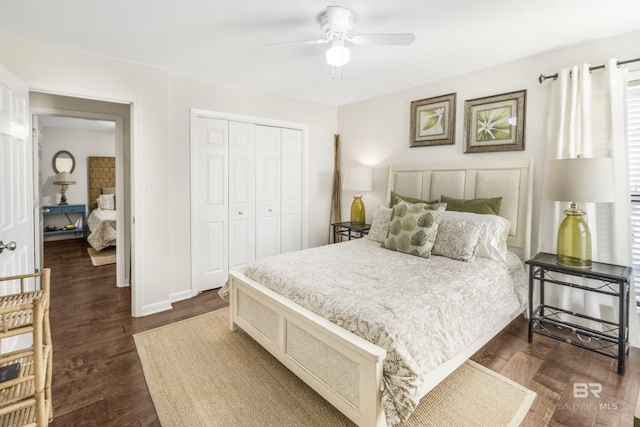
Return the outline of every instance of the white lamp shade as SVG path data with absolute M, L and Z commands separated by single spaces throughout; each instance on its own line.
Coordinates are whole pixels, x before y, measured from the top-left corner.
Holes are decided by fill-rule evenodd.
M 548 164 L 547 179 L 547 198 L 551 200 L 569 202 L 598 202 L 602 203 L 615 201 L 613 177 L 613 167 L 611 158 L 574 158 L 570 159 L 564 159 L 550 160 Z
M 335 44 L 326 51 L 326 58 L 328 63 L 333 66 L 338 67 L 342 66 L 348 63 L 350 59 L 350 53 L 349 49 L 340 44 Z
M 367 167 L 346 167 L 343 183 L 343 190 L 351 190 L 359 192 L 362 191 L 372 191 L 372 169 Z
M 66 171 L 63 171 L 58 174 L 55 179 L 54 184 L 57 185 L 65 185 L 76 184 L 76 182 L 70 173 Z

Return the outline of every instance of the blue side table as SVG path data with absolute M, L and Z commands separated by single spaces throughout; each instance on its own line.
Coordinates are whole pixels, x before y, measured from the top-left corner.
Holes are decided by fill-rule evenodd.
M 54 231 L 50 231 L 44 230 L 44 236 L 77 233 L 82 233 L 82 237 L 86 239 L 88 227 L 86 221 L 86 205 L 54 205 L 52 206 L 43 206 L 42 211 L 43 215 L 81 214 L 82 218 L 82 227 L 80 227 L 69 230 L 63 227 L 59 228 Z

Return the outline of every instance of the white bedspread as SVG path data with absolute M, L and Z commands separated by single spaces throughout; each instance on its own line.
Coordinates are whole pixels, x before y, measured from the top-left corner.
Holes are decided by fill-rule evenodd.
M 383 371 L 383 402 L 388 424 L 393 425 L 407 419 L 419 403 L 423 374 L 454 356 L 490 330 L 503 318 L 510 315 L 526 302 L 527 282 L 523 263 L 511 252 L 506 263 L 479 257 L 468 263 L 437 256 L 426 259 L 381 248 L 379 243 L 366 239 L 352 241 L 295 252 L 263 259 L 253 263 L 246 268 L 245 275 L 325 318 L 387 350 Z M 228 297 L 227 285 L 219 293 L 224 297 Z
M 87 240 L 92 247 L 96 250 L 99 251 L 105 248 L 105 247 L 115 245 L 116 237 L 116 210 L 108 210 L 94 209 L 89 216 L 87 220 L 87 223 L 91 232 Z

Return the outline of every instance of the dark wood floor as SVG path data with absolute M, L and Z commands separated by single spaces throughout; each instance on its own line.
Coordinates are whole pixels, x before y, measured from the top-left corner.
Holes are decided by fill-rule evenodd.
M 130 288 L 115 288 L 115 266 L 93 267 L 86 251 L 87 244 L 80 239 L 45 243 L 45 266 L 52 268 L 51 320 L 54 349 L 53 383 L 54 419 L 52 426 L 159 426 L 146 385 L 132 336 L 136 333 L 224 307 L 226 303 L 213 291 L 203 293 L 192 299 L 175 303 L 173 310 L 142 318 L 132 318 L 130 314 Z M 616 374 L 616 362 L 612 359 L 539 336 L 534 337 L 533 345 L 526 342 L 527 324 L 525 318 L 519 317 L 471 359 L 510 378 L 536 392 L 537 397 L 522 426 L 631 426 L 640 382 L 640 350 L 632 348 L 628 359 L 626 376 Z M 574 383 L 600 383 L 603 387 L 600 398 L 577 399 L 572 397 Z

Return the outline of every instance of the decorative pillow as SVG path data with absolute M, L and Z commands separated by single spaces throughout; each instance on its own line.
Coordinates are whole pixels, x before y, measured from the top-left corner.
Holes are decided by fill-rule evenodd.
M 99 196 L 98 201 L 98 207 L 102 210 L 115 210 L 115 199 L 114 194 L 104 194 Z
M 417 203 L 413 204 L 401 202 L 393 206 L 393 212 L 388 234 L 382 245 L 385 248 L 425 258 L 429 258 L 436 238 L 437 232 L 446 204 L 431 204 Z
M 410 203 L 419 203 L 432 204 L 439 203 L 439 200 L 430 201 L 426 201 L 415 198 L 402 195 L 391 190 L 390 195 L 390 209 L 399 202 L 404 201 Z
M 476 256 L 498 260 L 502 261 L 506 261 L 507 253 L 507 240 L 512 223 L 505 218 L 499 216 L 486 214 L 477 214 L 465 212 L 446 211 L 443 215 L 443 220 L 454 221 L 472 220 L 475 222 L 485 224 L 485 230 L 480 240 Z
M 104 187 L 102 188 L 101 189 L 101 194 L 115 194 L 116 187 Z
M 464 199 L 458 199 L 452 198 L 442 195 L 441 200 L 442 203 L 447 203 L 447 210 L 452 211 L 469 212 L 479 214 L 490 214 L 499 215 L 502 197 L 490 198 Z
M 432 252 L 433 255 L 438 255 L 467 262 L 473 261 L 478 249 L 481 239 L 485 233 L 486 228 L 486 224 L 470 219 L 449 219 L 444 216 L 438 228 L 438 231 Z
M 380 206 L 377 211 L 373 213 L 373 220 L 368 234 L 366 238 L 380 243 L 384 242 L 388 232 L 392 214 L 393 209 Z

